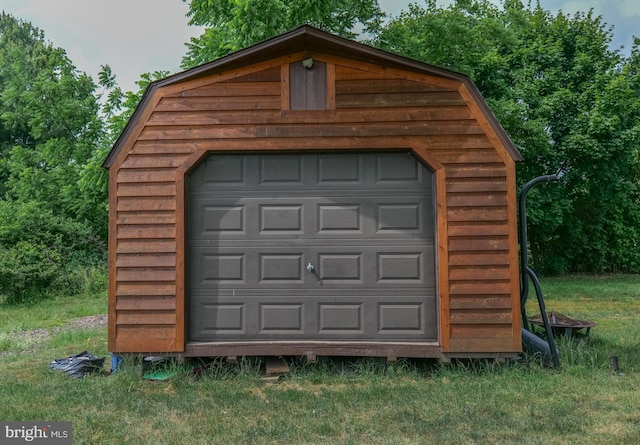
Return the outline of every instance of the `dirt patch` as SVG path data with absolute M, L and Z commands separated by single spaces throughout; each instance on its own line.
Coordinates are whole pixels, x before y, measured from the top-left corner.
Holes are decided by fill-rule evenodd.
M 8 334 L 8 338 L 17 342 L 23 346 L 23 351 L 34 349 L 36 345 L 47 339 L 52 335 L 65 331 L 71 330 L 84 329 L 99 328 L 107 324 L 107 314 L 99 314 L 79 318 L 71 320 L 62 326 L 58 326 L 47 329 L 38 329 L 21 331 Z

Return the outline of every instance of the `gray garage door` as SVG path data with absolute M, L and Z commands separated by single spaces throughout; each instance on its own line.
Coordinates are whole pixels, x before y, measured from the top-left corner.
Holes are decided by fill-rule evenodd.
M 434 341 L 437 337 L 437 315 L 435 295 L 433 173 L 409 153 L 375 152 L 371 153 L 291 154 L 211 154 L 188 177 L 187 287 L 189 306 L 189 341 L 305 340 L 376 341 Z

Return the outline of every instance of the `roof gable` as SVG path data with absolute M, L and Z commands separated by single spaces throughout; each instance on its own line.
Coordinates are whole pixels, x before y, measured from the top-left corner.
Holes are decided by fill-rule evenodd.
M 463 84 L 512 159 L 517 161 L 523 159 L 520 154 L 489 108 L 476 86 L 469 77 L 463 74 L 384 51 L 322 31 L 309 25 L 303 25 L 286 33 L 258 43 L 215 60 L 151 83 L 145 91 L 135 111 L 103 163 L 103 167 L 109 169 L 113 164 L 118 154 L 133 132 L 144 111 L 149 105 L 154 93 L 160 88 L 194 80 L 217 73 L 262 62 L 302 51 L 315 51 L 359 61 L 407 71 L 435 76 L 459 82 Z

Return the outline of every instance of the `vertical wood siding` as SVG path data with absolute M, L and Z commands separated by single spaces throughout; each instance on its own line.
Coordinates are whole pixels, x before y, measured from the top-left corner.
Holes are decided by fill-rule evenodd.
M 184 218 L 182 206 L 184 164 L 210 149 L 229 150 L 265 150 L 409 148 L 419 145 L 446 170 L 437 186 L 446 189 L 447 240 L 443 240 L 448 257 L 445 311 L 443 345 L 450 352 L 508 352 L 518 350 L 520 339 L 515 337 L 514 301 L 514 265 L 509 263 L 517 248 L 509 216 L 515 203 L 508 190 L 507 177 L 514 164 L 506 164 L 455 83 L 450 80 L 427 82 L 424 75 L 365 65 L 354 67 L 351 61 L 313 55 L 327 63 L 328 78 L 336 84 L 328 86 L 327 110 L 301 111 L 283 109 L 283 67 L 251 67 L 224 81 L 207 83 L 199 78 L 197 88 L 160 89 L 153 109 L 135 135 L 129 149 L 118 154 L 111 201 L 112 227 L 111 290 L 110 316 L 115 320 L 109 331 L 110 350 L 124 352 L 166 352 L 183 350 L 184 307 L 179 266 L 184 262 L 184 248 L 181 244 Z

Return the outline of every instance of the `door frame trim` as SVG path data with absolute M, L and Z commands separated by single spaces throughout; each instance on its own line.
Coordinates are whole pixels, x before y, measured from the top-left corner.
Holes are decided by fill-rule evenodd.
M 209 153 L 276 152 L 327 152 L 388 151 L 401 150 L 410 151 L 433 171 L 435 180 L 435 191 L 434 195 L 435 207 L 435 278 L 436 310 L 438 317 L 438 339 L 440 352 L 449 351 L 450 337 L 448 262 L 448 245 L 446 207 L 446 168 L 428 152 L 428 147 L 419 138 L 389 137 L 387 138 L 358 138 L 342 149 L 336 149 L 335 142 L 320 138 L 314 139 L 293 138 L 280 141 L 276 148 L 259 139 L 237 141 L 219 140 L 209 140 L 206 146 L 194 151 L 177 170 L 175 179 L 176 187 L 176 349 L 183 351 L 192 350 L 195 343 L 187 341 L 187 327 L 188 302 L 186 296 L 186 279 L 187 223 L 186 219 L 187 191 L 186 177 Z M 410 348 L 397 346 L 396 349 L 407 353 Z M 220 342 L 220 348 L 211 347 L 211 351 L 224 348 L 225 342 Z M 264 346 L 264 342 L 254 341 L 256 347 Z M 397 343 L 384 343 L 386 348 Z M 310 343 L 302 341 L 295 343 L 303 344 Z M 403 353 L 395 356 L 410 356 Z M 377 342 L 366 342 L 372 345 Z M 421 343 L 410 343 L 417 346 Z

